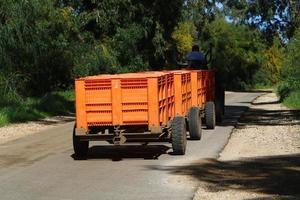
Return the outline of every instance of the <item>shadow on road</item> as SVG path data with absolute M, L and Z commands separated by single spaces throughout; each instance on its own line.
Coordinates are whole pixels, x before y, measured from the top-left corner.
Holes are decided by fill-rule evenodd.
M 201 182 L 206 184 L 209 191 L 213 192 L 229 190 L 236 190 L 254 192 L 278 196 L 275 199 L 300 199 L 300 154 L 290 154 L 288 155 L 280 155 L 261 157 L 243 158 L 236 160 L 223 161 L 215 159 L 210 159 L 200 160 L 189 165 L 181 166 L 171 166 L 162 168 L 161 166 L 149 166 L 150 169 L 155 170 L 162 170 L 177 175 L 187 175 L 197 179 Z M 257 126 L 264 125 L 273 126 L 277 125 L 286 126 L 300 124 L 296 117 L 300 115 L 300 111 L 282 110 L 270 110 L 251 108 L 244 106 L 226 106 L 226 117 L 221 126 L 234 125 L 240 128 L 244 126 L 253 125 Z M 241 118 L 239 120 L 240 113 L 247 110 L 247 112 L 242 114 Z M 271 102 L 268 104 L 274 104 L 277 102 Z
M 157 159 L 163 154 L 168 154 L 167 150 L 168 151 L 170 147 L 163 145 L 128 145 L 118 146 L 111 145 L 107 146 L 92 146 L 89 150 L 88 156 L 84 159 L 110 159 L 113 161 L 120 161 L 124 159 L 129 159 L 133 158 L 138 159 Z M 74 154 L 71 156 L 76 160 L 82 160 L 82 158 L 76 158 Z
M 259 102 L 255 103 L 257 102 L 252 102 L 252 105 L 267 105 L 278 104 L 281 102 L 278 100 L 274 101 L 266 102 Z
M 221 123 L 218 123 L 219 126 L 235 126 L 237 123 L 242 114 L 250 108 L 247 106 L 225 106 L 225 114 Z
M 69 122 L 75 121 L 75 117 L 69 116 L 58 116 L 56 117 L 51 117 L 51 119 L 50 120 L 46 118 L 47 119 L 41 119 L 36 121 L 38 124 L 45 125 L 63 124 Z
M 239 125 L 266 125 L 270 126 L 285 125 L 294 125 L 299 124 L 299 120 L 296 120 L 298 115 L 299 117 L 300 115 L 300 111 L 298 110 L 271 110 L 257 109 L 251 108 L 253 109 L 249 109 L 249 111 L 243 115 L 239 121 Z
M 218 125 L 223 126 L 231 126 L 242 127 L 246 125 L 268 125 L 272 126 L 283 125 L 294 125 L 299 124 L 299 120 L 295 120 L 300 117 L 300 111 L 298 110 L 270 110 L 258 109 L 250 108 L 246 106 L 225 106 L 225 116 L 223 122 Z
M 292 155 L 283 155 L 263 157 L 258 157 L 251 159 L 228 161 L 220 161 L 212 159 L 207 160 L 203 160 L 197 163 L 186 166 L 174 166 L 163 168 L 160 166 L 150 166 L 150 169 L 155 170 L 163 170 L 176 175 L 189 175 L 203 182 L 208 183 L 208 187 L 211 192 L 223 191 L 228 189 L 249 191 L 275 195 L 287 195 L 297 199 L 300 199 L 300 192 L 299 188 L 300 184 L 300 154 L 296 154 Z

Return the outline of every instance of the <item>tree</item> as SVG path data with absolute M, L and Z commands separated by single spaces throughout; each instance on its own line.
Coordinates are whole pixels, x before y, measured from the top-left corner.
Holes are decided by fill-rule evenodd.
M 225 10 L 226 14 L 225 15 L 233 17 L 233 19 L 237 19 L 241 23 L 260 28 L 263 32 L 266 39 L 271 43 L 273 42 L 273 38 L 278 37 L 278 33 L 283 37 L 288 39 L 293 37 L 295 31 L 300 25 L 300 19 L 299 15 L 300 9 L 300 1 L 292 0 L 250 0 L 252 1 L 244 0 L 240 1 L 230 0 L 220 0 L 226 8 Z
M 192 21 L 198 33 L 197 38 L 199 38 L 202 33 L 202 32 L 206 26 L 210 23 L 215 20 L 216 15 L 220 14 L 218 9 L 216 6 L 216 0 L 186 0 L 184 5 L 183 14 L 184 21 Z
M 72 52 L 70 46 L 74 45 L 75 41 L 79 41 L 78 34 L 78 30 L 75 25 L 76 20 L 71 13 L 72 11 L 68 8 L 55 9 L 51 0 L 47 0 L 42 2 L 37 0 L 32 0 L 28 1 L 0 1 L 1 12 L 0 41 L 0 60 L 1 70 L 7 74 L 18 74 L 17 78 L 20 86 L 16 86 L 23 95 L 38 95 L 55 89 L 67 87 L 70 83 L 71 71 L 74 65 Z
M 175 30 L 172 34 L 172 37 L 175 42 L 175 44 L 179 57 L 180 60 L 184 60 L 186 55 L 190 51 L 193 44 L 193 42 L 196 33 L 195 28 L 193 23 L 187 21 L 185 22 L 179 23 L 178 27 Z
M 294 91 L 300 91 L 300 54 L 299 50 L 300 46 L 300 29 L 297 29 L 293 38 L 292 38 L 287 46 L 286 51 L 284 56 L 282 74 L 282 82 L 278 89 L 280 97 L 284 98 Z
M 137 47 L 138 59 L 150 64 L 153 69 L 158 69 L 159 66 L 165 65 L 165 53 L 167 44 L 171 39 L 171 35 L 180 18 L 184 0 L 175 0 L 161 1 L 157 0 L 149 1 L 127 0 L 114 0 L 104 1 L 82 0 L 75 1 L 65 0 L 59 0 L 59 6 L 70 6 L 80 14 L 86 21 L 86 23 L 82 25 L 82 29 L 92 32 L 97 40 L 103 41 L 113 37 L 115 42 L 117 38 L 121 39 L 121 37 L 114 37 L 121 30 L 131 30 L 131 28 L 139 24 L 139 35 L 133 34 L 131 35 L 130 39 L 134 40 Z M 135 56 L 127 58 L 132 61 L 119 63 L 125 65 L 136 62 L 137 57 Z
M 255 73 L 261 66 L 263 62 L 261 55 L 265 47 L 261 38 L 261 33 L 257 30 L 252 30 L 248 27 L 244 25 L 238 25 L 226 22 L 225 18 L 217 17 L 215 21 L 206 26 L 201 37 L 203 42 L 201 43 L 203 48 L 207 49 L 212 46 L 212 51 L 211 68 L 215 68 L 221 79 L 220 81 L 228 88 L 235 89 L 245 89 L 247 86 L 252 84 L 252 79 Z

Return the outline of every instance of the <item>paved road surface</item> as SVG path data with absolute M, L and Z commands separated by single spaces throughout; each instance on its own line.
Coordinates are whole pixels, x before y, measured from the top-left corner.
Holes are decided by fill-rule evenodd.
M 196 186 L 187 176 L 173 175 L 167 171 L 168 167 L 181 166 L 202 158 L 216 158 L 227 142 L 236 119 L 259 93 L 226 93 L 227 117 L 225 123 L 213 130 L 204 130 L 202 141 L 188 141 L 187 152 L 186 156 L 170 156 L 170 144 L 162 143 L 147 146 L 133 145 L 116 147 L 102 143 L 92 143 L 89 160 L 75 160 L 71 157 L 73 153 L 71 139 L 73 123 L 68 123 L 52 129 L 7 143 L 0 146 L 0 199 L 44 200 L 55 199 L 115 199 L 119 200 L 130 199 L 153 199 L 157 200 L 164 199 L 192 199 Z

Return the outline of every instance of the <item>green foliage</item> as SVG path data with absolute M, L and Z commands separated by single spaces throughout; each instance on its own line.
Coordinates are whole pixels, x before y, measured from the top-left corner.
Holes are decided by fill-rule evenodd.
M 40 1 L 36 0 L 20 1 L 12 1 L 6 0 L 0 2 L 0 92 L 25 96 L 40 96 L 53 90 L 66 89 L 72 86 L 74 78 L 95 74 L 108 73 L 130 72 L 143 70 L 147 70 L 150 66 L 154 69 L 163 65 L 168 42 L 171 38 L 171 34 L 179 19 L 183 2 L 179 0 L 173 1 L 154 1 L 150 2 L 127 0 L 91 1 L 50 0 Z
M 49 93 L 40 98 L 11 99 L 7 99 L 3 95 L 0 99 L 0 127 L 10 123 L 21 122 L 36 120 L 49 116 L 62 115 L 71 115 L 75 112 L 74 103 L 74 91 L 64 91 L 66 92 L 60 91 L 62 92 L 55 92 Z
M 296 33 L 294 37 L 292 38 L 287 46 L 283 64 L 283 73 L 282 75 L 283 79 L 290 83 L 294 88 L 300 88 L 300 54 L 299 50 L 300 46 L 300 28 L 299 28 Z
M 201 37 L 202 45 L 204 49 L 212 48 L 212 52 L 211 67 L 217 70 L 219 81 L 228 88 L 235 89 L 246 89 L 248 86 L 253 84 L 252 79 L 255 73 L 261 66 L 263 62 L 262 53 L 265 47 L 261 38 L 260 32 L 256 30 L 252 30 L 245 26 L 240 26 L 226 22 L 223 18 L 218 17 L 215 21 L 206 26 Z
M 183 60 L 189 51 L 190 51 L 193 44 L 193 41 L 195 37 L 196 33 L 196 31 L 193 23 L 186 21 L 185 22 L 179 23 L 179 24 L 172 34 L 172 37 L 175 43 L 176 48 L 179 55 L 179 59 L 182 60 Z
M 196 28 L 198 35 L 195 39 L 200 39 L 205 27 L 215 20 L 216 15 L 220 14 L 219 13 L 217 8 L 216 10 L 216 3 L 215 5 L 216 0 L 186 0 L 185 2 L 185 6 L 183 10 L 183 17 L 187 20 L 191 20 Z
M 282 74 L 282 83 L 279 85 L 278 90 L 278 94 L 282 100 L 288 97 L 292 92 L 300 90 L 300 54 L 299 50 L 300 46 L 300 29 L 298 29 L 295 34 L 295 35 L 289 42 L 286 48 L 286 51 L 284 55 Z
M 116 33 L 112 39 L 111 46 L 112 47 L 117 50 L 117 54 L 116 56 L 120 66 L 119 69 L 115 69 L 115 73 L 126 71 L 131 67 L 137 67 L 140 69 L 136 71 L 140 71 L 147 69 L 148 66 L 143 59 L 138 49 L 138 45 L 139 41 L 143 38 L 144 28 L 140 25 L 135 24 L 131 24 L 129 27 L 125 28 L 118 28 Z M 135 71 L 133 68 L 132 71 Z
M 172 33 L 179 20 L 184 2 L 183 0 L 174 0 L 162 1 L 158 0 L 150 1 L 119 0 L 99 1 L 79 1 L 59 0 L 59 5 L 64 6 L 69 6 L 78 11 L 78 17 L 85 19 L 80 28 L 93 34 L 96 40 L 112 42 L 118 49 L 113 46 L 111 47 L 116 53 L 119 66 L 115 67 L 123 71 L 134 71 L 148 68 L 148 64 L 153 69 L 157 69 L 165 64 L 165 55 L 166 47 L 171 38 Z M 137 66 L 145 63 L 145 67 Z M 128 53 L 130 57 L 126 57 Z
M 28 121 L 37 120 L 46 116 L 42 113 L 37 111 L 36 109 L 32 108 L 31 104 L 27 104 L 23 103 L 25 104 L 20 104 L 8 105 L 0 109 L 0 126 L 2 126 L 6 125 L 10 123 L 23 122 Z
M 71 11 L 66 8 L 62 9 L 54 9 L 52 0 L 41 1 L 32 0 L 28 1 L 13 1 L 9 3 L 1 0 L 0 7 L 6 7 L 1 14 L 5 20 L 0 27 L 0 61 L 3 72 L 10 74 L 18 74 L 15 78 L 22 81 L 22 87 L 17 87 L 18 92 L 24 95 L 34 95 L 39 94 L 56 89 L 65 87 L 70 84 L 70 73 L 73 66 L 72 52 L 70 48 L 72 38 L 76 37 L 77 30 L 74 27 L 73 17 L 71 15 Z M 26 79 L 19 79 L 19 74 L 25 78 Z
M 154 53 L 154 57 L 155 59 L 164 58 L 164 53 L 166 50 L 166 42 L 164 37 L 163 36 L 164 29 L 163 28 L 159 23 L 156 23 L 155 29 L 155 33 L 153 39 L 152 38 L 152 43 L 155 49 Z
M 266 59 L 266 61 L 262 67 L 262 68 L 266 69 L 268 77 L 268 82 L 272 84 L 276 84 L 279 81 L 281 73 L 282 67 L 283 53 L 282 48 L 279 43 L 279 41 L 276 42 L 278 43 L 274 43 L 270 48 L 265 50 L 264 53 L 264 55 Z
M 259 83 L 262 85 L 269 86 L 276 85 L 280 80 L 281 75 L 282 71 L 283 54 L 284 54 L 283 48 L 278 39 L 276 40 L 275 40 L 271 46 L 266 48 L 262 53 L 261 57 L 265 60 L 264 61 L 261 67 L 259 68 L 254 77 L 253 80 L 255 83 Z
M 290 94 L 287 98 L 284 99 L 283 104 L 290 108 L 296 109 L 300 110 L 300 89 L 299 91 L 295 91 L 291 93 Z
M 74 107 L 74 102 L 72 101 L 70 101 L 63 96 L 59 95 L 59 93 L 47 93 L 47 94 L 42 97 L 42 98 L 38 100 L 38 104 L 36 105 L 36 109 L 37 109 L 48 114 L 49 115 L 61 115 L 70 114 L 70 112 L 73 112 L 73 114 L 75 110 Z
M 293 86 L 289 84 L 291 83 L 287 82 L 284 82 L 284 81 L 278 85 L 277 90 L 277 95 L 279 96 L 280 100 L 281 101 L 282 101 L 289 96 L 289 95 L 293 90 Z
M 2 106 L 0 111 L 2 119 L 7 122 L 38 118 L 47 115 L 72 110 L 69 103 L 62 100 L 70 96 L 63 96 L 59 93 L 50 93 L 57 90 L 66 90 L 72 88 L 75 78 L 96 74 L 130 72 L 175 68 L 175 62 L 182 59 L 191 48 L 193 41 L 199 43 L 205 54 L 209 55 L 210 67 L 216 69 L 220 82 L 229 89 L 246 89 L 254 85 L 259 86 L 273 85 L 281 81 L 278 92 L 283 99 L 300 88 L 300 56 L 299 52 L 300 44 L 300 31 L 296 31 L 300 24 L 298 14 L 300 6 L 296 1 L 267 1 L 197 0 L 165 0 L 140 1 L 132 0 L 109 0 L 105 1 L 83 0 L 28 0 L 16 1 L 2 0 L 0 4 L 0 102 Z M 286 39 L 287 45 L 286 51 L 279 40 L 282 36 Z M 223 8 L 218 7 L 216 2 L 223 2 Z M 176 59 L 176 52 L 180 53 Z
M 258 27 L 262 30 L 264 38 L 268 41 L 269 44 L 272 44 L 274 37 L 276 38 L 279 32 L 283 36 L 289 38 L 293 37 L 295 31 L 300 25 L 300 20 L 299 16 L 300 8 L 300 1 L 292 0 L 278 0 L 274 1 L 260 0 L 250 0 L 252 1 L 244 0 L 240 1 L 230 0 L 220 0 L 223 4 L 225 8 L 224 8 L 226 16 L 231 16 L 232 20 L 236 23 L 242 24 L 246 24 L 253 27 Z

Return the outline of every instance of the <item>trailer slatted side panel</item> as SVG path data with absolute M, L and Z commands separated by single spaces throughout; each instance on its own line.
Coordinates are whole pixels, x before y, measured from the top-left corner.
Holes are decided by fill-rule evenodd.
M 120 82 L 121 88 L 118 95 L 121 100 L 120 103 L 120 109 L 119 114 L 121 115 L 121 119 L 118 121 L 120 125 L 144 124 L 148 124 L 148 84 L 147 79 L 143 78 L 134 78 L 132 79 L 123 79 L 117 80 Z
M 150 130 L 153 127 L 159 127 L 167 124 L 167 122 L 175 115 L 173 114 L 175 99 L 171 96 L 175 93 L 170 91 L 174 88 L 173 83 L 174 80 L 171 74 L 155 72 L 156 73 L 142 73 L 115 75 L 103 75 L 84 78 L 76 80 L 75 84 L 76 92 L 76 97 L 77 127 L 86 129 L 93 126 L 144 125 L 148 125 Z
M 100 124 L 105 125 L 112 125 L 112 120 L 111 115 L 112 111 L 111 86 L 111 80 L 107 80 L 103 79 L 105 80 L 87 81 L 84 82 L 85 86 L 85 99 L 86 115 L 87 125 L 90 126 L 96 126 Z M 101 123 L 97 120 L 101 117 Z
M 186 116 L 192 106 L 197 106 L 203 109 L 206 102 L 214 100 L 214 72 L 210 70 L 173 70 L 175 71 L 153 72 L 132 73 L 116 75 L 103 75 L 88 77 L 76 80 L 75 84 L 76 96 L 76 116 L 77 128 L 82 128 L 86 130 L 94 126 L 122 126 L 143 125 L 148 126 L 149 130 L 167 125 L 169 121 L 173 119 L 176 115 Z

